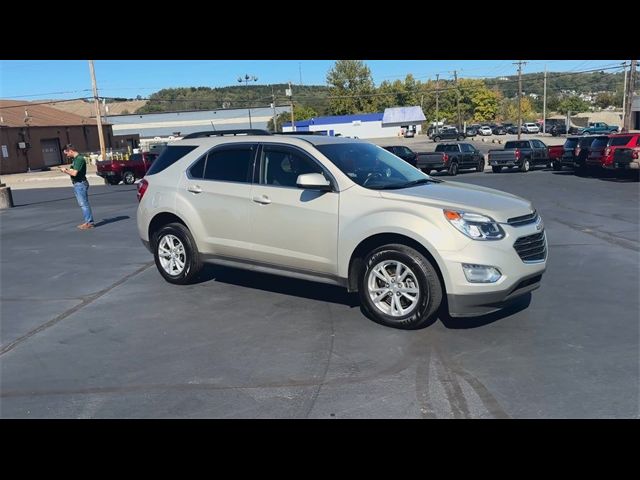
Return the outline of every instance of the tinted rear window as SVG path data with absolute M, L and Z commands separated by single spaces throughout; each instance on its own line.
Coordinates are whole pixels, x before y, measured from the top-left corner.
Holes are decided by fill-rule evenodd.
M 141 161 L 142 157 L 142 154 L 138 153 L 139 154 L 135 154 L 131 155 L 130 160 L 137 161 Z
M 196 146 L 184 146 L 167 146 L 150 168 L 147 173 L 147 175 L 152 175 L 162 171 L 198 147 Z
M 530 146 L 529 141 L 511 141 L 506 143 L 504 149 L 506 150 L 511 149 L 522 148 L 522 149 L 526 148 L 530 148 Z
M 578 139 L 567 139 L 564 145 L 564 148 L 567 149 L 571 149 L 575 148 L 578 144 Z
M 602 148 L 606 147 L 609 140 L 606 136 L 605 138 L 596 138 L 591 145 L 592 150 L 593 149 Z
M 631 136 L 626 136 L 624 137 L 615 137 L 611 138 L 611 141 L 610 146 L 623 146 L 627 145 L 632 138 Z

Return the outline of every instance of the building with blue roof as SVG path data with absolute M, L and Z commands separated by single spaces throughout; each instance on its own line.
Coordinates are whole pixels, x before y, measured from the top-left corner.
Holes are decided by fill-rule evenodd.
M 403 136 L 413 136 L 421 131 L 421 125 L 426 119 L 420 106 L 400 107 L 388 108 L 382 113 L 375 113 L 318 117 L 295 122 L 295 130 L 290 122 L 283 123 L 283 132 L 302 131 L 321 132 L 331 136 L 340 136 L 360 138 L 381 138 Z

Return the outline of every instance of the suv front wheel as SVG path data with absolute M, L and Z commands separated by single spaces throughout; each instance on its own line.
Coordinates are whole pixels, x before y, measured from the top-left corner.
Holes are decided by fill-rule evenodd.
M 380 247 L 371 252 L 365 260 L 365 269 L 359 280 L 359 295 L 364 310 L 372 320 L 386 326 L 403 329 L 414 329 L 421 328 L 433 322 L 443 296 L 443 290 L 435 268 L 422 254 L 407 246 L 398 244 L 392 244 Z
M 202 268 L 202 263 L 194 240 L 189 231 L 183 224 L 177 223 L 171 223 L 161 228 L 155 236 L 154 247 L 154 255 L 155 263 L 161 275 L 169 282 L 175 284 L 187 284 L 191 283 Z

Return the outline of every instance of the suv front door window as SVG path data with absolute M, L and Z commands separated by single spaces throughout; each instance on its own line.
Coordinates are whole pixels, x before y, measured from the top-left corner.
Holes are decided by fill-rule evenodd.
M 336 274 L 337 243 L 338 233 L 338 193 L 297 188 L 296 182 L 298 175 L 310 173 L 323 173 L 323 168 L 310 155 L 293 147 L 263 144 L 259 160 L 260 182 L 252 186 L 249 218 L 250 236 L 254 244 L 250 259 L 266 264 L 274 264 L 294 268 L 307 269 L 311 268 L 318 273 Z

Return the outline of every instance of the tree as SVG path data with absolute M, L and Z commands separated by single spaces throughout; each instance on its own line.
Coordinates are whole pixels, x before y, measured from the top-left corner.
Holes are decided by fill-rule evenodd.
M 336 62 L 334 66 L 327 74 L 326 80 L 330 88 L 330 97 L 329 110 L 331 114 L 340 115 L 360 113 L 370 113 L 376 111 L 376 103 L 374 95 L 375 89 L 370 70 L 363 61 L 357 60 L 341 60 Z
M 565 114 L 569 111 L 574 114 L 577 113 L 587 111 L 589 110 L 590 104 L 577 96 L 571 96 L 562 99 L 559 103 L 557 109 L 560 114 Z
M 501 101 L 499 118 L 503 121 L 518 122 L 518 99 L 505 99 Z M 522 121 L 524 122 L 536 120 L 537 114 L 533 108 L 531 100 L 529 97 L 522 97 L 521 101 Z
M 595 101 L 595 105 L 601 108 L 606 108 L 610 106 L 615 106 L 616 102 L 615 93 L 609 92 L 603 92 L 596 95 Z
M 318 116 L 318 114 L 313 108 L 302 105 L 298 105 L 294 104 L 294 117 L 295 121 L 307 120 Z M 276 116 L 276 129 L 274 129 L 273 122 L 273 118 L 269 120 L 267 125 L 267 129 L 272 132 L 282 132 L 282 124 L 286 123 L 291 121 L 291 114 L 288 112 L 284 112 Z

